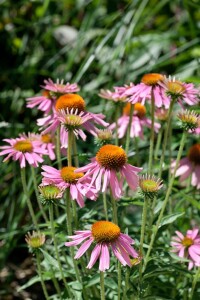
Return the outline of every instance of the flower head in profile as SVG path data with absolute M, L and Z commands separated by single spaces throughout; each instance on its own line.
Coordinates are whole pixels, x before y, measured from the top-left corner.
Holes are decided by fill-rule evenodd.
M 138 253 L 135 250 L 131 245 L 134 244 L 134 240 L 126 234 L 121 233 L 120 228 L 115 224 L 111 222 L 105 221 L 97 221 L 92 225 L 91 230 L 80 231 L 76 231 L 74 236 L 68 236 L 73 240 L 70 242 L 66 242 L 64 246 L 76 246 L 80 244 L 85 240 L 86 240 L 81 246 L 77 252 L 75 258 L 76 259 L 80 258 L 89 248 L 94 242 L 95 246 L 92 251 L 89 263 L 88 262 L 87 268 L 90 269 L 92 268 L 99 258 L 99 270 L 104 272 L 105 270 L 109 269 L 110 265 L 110 256 L 109 249 L 110 247 L 116 258 L 120 261 L 122 265 L 127 266 L 125 265 L 132 266 L 131 261 L 129 256 L 136 258 L 138 257 Z
M 95 142 L 98 146 L 102 146 L 106 144 L 109 144 L 111 141 L 113 137 L 112 132 L 109 128 L 105 129 L 101 129 L 97 130 L 97 136 L 95 138 Z
M 86 172 L 83 178 L 84 179 L 88 178 L 91 182 L 90 185 L 95 184 L 96 189 L 99 191 L 105 192 L 107 187 L 110 186 L 112 193 L 113 197 L 116 199 L 120 198 L 122 194 L 122 190 L 123 180 L 125 179 L 132 190 L 136 190 L 138 186 L 138 177 L 137 173 L 143 169 L 141 168 L 135 167 L 127 163 L 127 156 L 124 150 L 120 147 L 108 144 L 101 147 L 97 153 L 95 158 L 93 158 L 91 163 L 82 168 L 78 168 L 75 172 Z
M 188 131 L 189 130 L 193 131 L 199 127 L 200 121 L 200 116 L 196 113 L 193 111 L 187 110 L 185 110 L 177 114 L 178 119 L 181 121 L 181 126 L 184 130 Z
M 26 243 L 29 245 L 31 251 L 34 251 L 38 249 L 43 246 L 43 245 L 45 242 L 45 235 L 43 233 L 34 231 L 33 230 L 32 235 L 29 231 L 26 235 L 25 238 Z
M 79 181 L 84 175 L 84 174 L 80 172 L 76 173 L 74 171 L 78 169 L 74 167 L 70 167 L 66 166 L 59 170 L 55 168 L 50 166 L 45 165 L 41 167 L 43 171 L 42 174 L 43 177 L 42 182 L 43 185 L 55 185 L 63 190 L 69 188 L 72 200 L 76 200 L 79 206 L 82 207 L 84 206 L 84 197 L 86 197 L 92 200 L 96 200 L 97 198 L 97 192 L 96 190 L 92 185 L 89 189 L 89 185 L 88 180 Z
M 53 92 L 53 95 L 65 94 L 70 93 L 74 93 L 79 91 L 80 90 L 76 83 L 70 84 L 69 82 L 65 83 L 64 84 L 64 80 L 59 81 L 59 79 L 57 79 L 55 83 L 49 78 L 48 80 L 44 80 L 44 85 L 41 87 L 48 91 Z
M 179 177 L 180 175 L 180 180 L 181 182 L 184 181 L 191 176 L 191 184 L 198 189 L 200 189 L 200 143 L 197 143 L 190 147 L 187 157 L 181 159 L 177 170 L 176 173 L 176 177 Z M 172 165 L 172 172 L 175 166 L 175 162 L 173 162 Z
M 38 167 L 38 163 L 44 162 L 43 161 L 42 155 L 46 155 L 47 154 L 46 150 L 41 147 L 41 143 L 37 141 L 32 141 L 26 138 L 22 137 L 14 139 L 5 139 L 3 140 L 9 144 L 10 145 L 2 146 L 0 148 L 4 150 L 0 152 L 0 156 L 3 155 L 7 155 L 4 161 L 9 160 L 7 159 L 11 158 L 15 161 L 19 160 L 20 164 L 20 167 L 23 168 L 26 166 L 26 162 L 34 167 Z
M 144 75 L 141 80 L 141 83 L 131 87 L 125 91 L 124 95 L 128 97 L 128 101 L 134 104 L 138 102 L 142 103 L 144 106 L 144 104 L 146 100 L 150 101 L 153 95 L 155 101 L 155 105 L 156 107 L 160 107 L 165 106 L 163 107 L 168 108 L 170 104 L 170 98 L 165 94 L 165 90 L 164 89 L 159 83 L 163 81 L 165 77 L 161 74 L 155 73 L 150 73 Z
M 42 203 L 43 205 L 52 203 L 54 204 L 58 202 L 58 200 L 62 199 L 64 190 L 65 189 L 54 184 L 50 184 L 44 185 L 46 184 L 41 184 L 38 188 L 40 194 L 39 196 Z
M 105 99 L 111 100 L 115 102 L 125 102 L 127 98 L 127 96 L 125 96 L 125 93 L 127 89 L 133 86 L 133 85 L 131 82 L 129 86 L 126 85 L 121 87 L 114 87 L 114 91 L 101 89 L 99 95 L 101 97 Z
M 141 192 L 144 197 L 148 197 L 148 198 L 152 199 L 156 196 L 158 192 L 163 186 L 162 180 L 158 179 L 154 176 L 148 175 L 147 174 L 140 177 L 139 178 L 139 186 L 141 190 Z
M 177 236 L 172 237 L 172 243 L 171 241 L 172 250 L 170 251 L 177 253 L 180 258 L 185 258 L 189 260 L 188 269 L 190 270 L 195 266 L 200 267 L 200 240 L 199 229 L 194 228 L 196 229 L 188 230 L 185 236 L 180 232 L 176 231 Z
M 199 100 L 197 96 L 199 94 L 199 90 L 195 88 L 193 84 L 191 83 L 185 83 L 178 80 L 174 77 L 169 76 L 168 79 L 165 75 L 164 78 L 160 81 L 160 85 L 165 91 L 166 95 L 172 99 L 174 99 L 182 106 L 184 105 L 182 104 L 192 105 L 197 104 Z
M 155 112 L 155 116 L 158 120 L 163 122 L 167 121 L 168 117 L 168 111 L 170 110 L 163 108 L 156 108 Z
M 145 106 L 140 103 L 135 103 L 134 106 L 132 121 L 130 131 L 130 138 L 139 137 L 143 140 L 144 136 L 143 132 L 145 127 L 151 128 L 151 121 L 150 119 L 146 117 L 146 110 Z M 131 104 L 127 103 L 124 108 L 123 110 L 123 114 L 117 121 L 117 128 L 118 138 L 122 138 L 126 135 L 128 128 L 130 118 L 130 114 Z M 160 125 L 159 123 L 155 122 L 154 125 L 155 132 L 158 132 Z M 115 122 L 108 127 L 113 131 L 116 127 L 116 122 Z

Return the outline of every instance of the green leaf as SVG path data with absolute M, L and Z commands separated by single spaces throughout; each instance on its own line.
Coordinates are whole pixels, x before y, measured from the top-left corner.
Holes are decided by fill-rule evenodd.
M 95 285 L 100 282 L 100 278 L 99 274 L 95 274 L 88 282 L 85 287 L 87 288 L 92 286 Z
M 185 214 L 184 212 L 180 213 L 176 213 L 163 217 L 163 219 L 161 221 L 159 228 L 167 224 L 173 223 L 175 220 L 179 218 Z
M 20 291 L 25 289 L 29 287 L 38 282 L 40 282 L 40 278 L 37 274 L 37 276 L 35 276 L 28 281 L 27 283 L 20 287 L 17 291 L 20 292 Z
M 49 254 L 44 250 L 42 249 L 40 249 L 43 254 L 45 259 L 46 259 L 49 264 L 50 264 L 55 268 L 59 270 L 59 265 L 56 259 L 55 259 Z

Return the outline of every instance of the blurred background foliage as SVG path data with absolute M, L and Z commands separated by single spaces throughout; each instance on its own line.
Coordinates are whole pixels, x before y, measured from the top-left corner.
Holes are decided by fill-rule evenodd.
M 14 0 L 0 0 L 0 70 L 0 128 L 1 138 L 16 137 L 19 133 L 37 130 L 35 120 L 40 114 L 35 110 L 26 109 L 25 99 L 40 92 L 44 79 L 50 78 L 54 80 L 58 78 L 71 82 L 77 82 L 81 88 L 80 94 L 85 98 L 90 111 L 97 112 L 103 112 L 110 116 L 114 107 L 98 97 L 99 88 L 110 88 L 114 86 L 128 84 L 132 82 L 139 82 L 142 75 L 148 72 L 157 72 L 175 75 L 183 80 L 200 84 L 200 0 L 194 0 L 141 0 L 126 1 L 112 0 L 62 0 L 58 1 L 50 0 L 35 0 L 30 1 Z M 26 208 L 18 174 L 18 165 L 4 162 L 1 166 L 1 177 L 0 181 L 1 195 L 0 221 L 2 225 L 0 234 L 1 244 L 0 259 L 4 267 L 7 260 L 11 260 L 14 265 L 24 253 L 23 251 L 24 233 L 29 229 Z M 1 278 L 4 284 L 9 286 L 15 269 L 8 271 L 4 269 Z M 18 257 L 12 256 L 20 248 Z M 32 183 L 30 178 L 29 184 L 31 188 Z

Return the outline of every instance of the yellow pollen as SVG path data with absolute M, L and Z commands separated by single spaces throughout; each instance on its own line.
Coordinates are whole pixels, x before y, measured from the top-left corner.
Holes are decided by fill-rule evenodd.
M 158 84 L 159 81 L 163 81 L 164 77 L 163 75 L 156 73 L 149 73 L 151 74 L 146 74 L 142 77 L 141 82 L 147 85 L 153 86 L 157 84 Z
M 185 238 L 184 236 L 184 238 L 181 242 L 183 246 L 189 247 L 189 246 L 193 245 L 194 242 L 193 242 L 192 238 L 190 238 L 186 236 Z
M 104 167 L 108 169 L 113 169 L 117 170 L 122 167 L 124 166 L 127 161 L 127 157 L 125 151 L 120 147 L 113 145 L 103 145 L 99 150 L 96 155 L 96 159 L 99 164 L 103 167 Z
M 85 175 L 82 173 L 74 173 L 74 171 L 78 168 L 72 167 L 63 167 L 60 171 L 61 176 L 64 181 L 71 184 L 75 184 L 78 180 L 79 179 Z
M 78 113 L 85 110 L 85 102 L 82 97 L 77 94 L 67 94 L 60 96 L 57 100 L 55 106 L 55 108 L 57 111 L 63 109 L 67 110 L 68 108 L 69 112 L 71 109 L 77 110 L 75 109 L 78 109 Z
M 16 150 L 24 153 L 25 152 L 31 152 L 33 151 L 33 147 L 31 142 L 27 140 L 22 140 L 24 141 L 19 141 L 14 144 L 13 148 L 16 149 Z
M 111 222 L 107 221 L 97 221 L 99 222 L 95 222 L 92 226 L 92 230 L 91 228 L 93 238 L 94 238 L 97 243 L 106 242 L 114 242 L 120 235 L 120 228 L 115 224 Z
M 200 165 L 200 144 L 196 144 L 194 145 L 189 149 L 188 156 L 189 160 L 195 164 L 196 165 Z
M 66 125 L 77 126 L 81 125 L 82 121 L 82 118 L 81 117 L 76 115 L 72 115 L 68 114 L 69 115 L 66 115 L 65 119 L 65 123 Z
M 185 90 L 185 88 L 181 82 L 177 81 L 168 81 L 166 84 L 167 87 L 169 92 L 173 93 L 174 94 L 182 94 Z
M 51 143 L 52 139 L 51 141 L 51 135 L 49 134 L 44 134 L 46 135 L 42 135 L 41 138 L 42 142 L 45 143 Z
M 143 190 L 150 192 L 156 191 L 158 190 L 158 186 L 157 182 L 154 182 L 156 181 L 149 179 L 145 179 L 147 180 L 141 180 L 141 185 Z

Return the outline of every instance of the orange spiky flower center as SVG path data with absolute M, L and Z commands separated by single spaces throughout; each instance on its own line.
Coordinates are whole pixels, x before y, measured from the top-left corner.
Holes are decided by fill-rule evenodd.
M 85 175 L 82 173 L 77 173 L 73 172 L 78 168 L 72 167 L 63 167 L 60 171 L 61 176 L 63 180 L 67 183 L 71 184 L 75 184 L 78 180 L 79 179 Z
M 67 110 L 68 108 L 69 112 L 71 109 L 78 110 L 78 113 L 85 110 L 85 102 L 83 98 L 77 94 L 65 94 L 61 96 L 57 99 L 55 106 L 55 108 L 57 111 L 62 109 Z
M 109 145 L 105 145 L 100 148 L 96 155 L 96 159 L 99 164 L 103 167 L 110 169 L 118 170 L 119 169 L 125 165 L 127 161 L 127 156 L 124 150 L 120 147 L 113 145 L 107 144 Z
M 154 85 L 158 84 L 159 81 L 163 81 L 164 80 L 164 76 L 160 74 L 156 73 L 148 73 L 150 74 L 146 74 L 142 77 L 141 82 L 147 85 L 152 86 L 156 86 Z
M 134 106 L 134 114 L 140 118 L 143 118 L 144 117 L 146 113 L 146 109 L 145 106 L 140 103 L 135 103 Z M 127 103 L 123 110 L 123 114 L 129 116 L 130 114 L 131 104 L 129 103 Z
M 185 88 L 181 82 L 179 81 L 167 81 L 166 85 L 168 90 L 168 92 L 169 92 L 175 95 L 175 94 L 177 95 L 178 93 L 178 95 L 183 93 L 185 92 Z
M 18 141 L 14 144 L 13 148 L 17 150 L 18 151 L 25 153 L 26 152 L 31 152 L 33 151 L 33 147 L 32 143 L 28 140 L 21 140 L 23 141 Z
M 195 164 L 196 165 L 200 165 L 200 145 L 199 143 L 194 145 L 189 149 L 188 156 L 189 160 Z
M 52 142 L 51 135 L 49 134 L 44 134 L 46 135 L 42 135 L 41 138 L 42 142 L 45 143 L 51 143 Z
M 91 232 L 94 239 L 97 243 L 106 242 L 113 242 L 117 240 L 117 239 L 120 235 L 120 228 L 115 224 L 111 222 L 107 221 L 96 221 L 92 226 Z
M 188 247 L 194 244 L 194 243 L 193 239 L 186 236 L 187 237 L 183 237 L 185 238 L 181 241 L 182 245 Z

